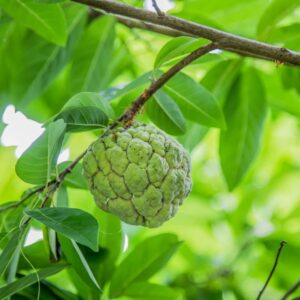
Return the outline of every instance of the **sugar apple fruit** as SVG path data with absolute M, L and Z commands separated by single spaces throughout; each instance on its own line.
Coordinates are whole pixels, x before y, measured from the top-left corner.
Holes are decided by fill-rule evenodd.
M 192 184 L 190 174 L 190 157 L 183 147 L 175 140 L 154 126 L 141 123 L 133 123 L 129 128 L 117 128 L 110 133 L 94 142 L 91 146 L 83 161 L 83 169 L 90 189 L 98 206 L 105 211 L 116 215 L 123 221 L 130 224 L 141 225 L 155 228 L 174 216 L 178 208 L 190 192 Z

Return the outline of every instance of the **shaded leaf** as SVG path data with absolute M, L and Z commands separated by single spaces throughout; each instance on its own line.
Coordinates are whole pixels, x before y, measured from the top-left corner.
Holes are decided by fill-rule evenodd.
M 46 183 L 49 179 L 52 171 L 55 167 L 57 158 L 61 148 L 64 136 L 66 125 L 63 120 L 58 120 L 54 122 L 51 122 L 47 128 L 41 136 L 24 152 L 18 160 L 16 166 L 16 172 L 19 177 L 24 181 L 33 184 L 42 184 Z
M 155 299 L 164 300 L 182 300 L 183 298 L 181 293 L 169 287 L 151 283 L 145 282 L 138 282 L 131 285 L 127 288 L 123 294 L 126 296 L 131 297 L 136 300 L 151 300 Z
M 31 210 L 27 210 L 25 213 L 29 216 L 37 220 L 47 226 L 64 235 L 69 238 L 74 240 L 79 243 L 85 245 L 95 251 L 97 251 L 98 247 L 98 224 L 96 220 L 93 216 L 86 212 L 79 209 L 59 207 L 60 208 L 44 208 Z
M 152 99 L 147 103 L 146 108 L 147 113 L 152 121 L 159 127 L 168 133 L 174 135 L 179 135 L 183 134 L 186 130 L 186 122 L 182 113 L 180 109 L 176 103 L 168 94 L 163 91 L 158 90 L 154 95 Z
M 116 270 L 112 278 L 110 288 L 110 297 L 116 297 L 122 295 L 125 290 L 133 283 L 139 281 L 146 280 L 156 273 L 159 269 L 163 267 L 177 249 L 180 243 L 175 235 L 171 234 L 160 234 L 145 240 L 135 247 L 133 251 L 127 255 L 127 256 L 120 264 Z
M 64 45 L 66 41 L 67 35 L 67 28 L 64 13 L 61 7 L 57 4 L 46 5 L 28 0 L 0 0 L 0 6 L 8 15 L 12 16 L 15 20 L 23 25 L 28 27 L 44 38 L 52 42 L 60 45 Z
M 228 127 L 227 131 L 222 131 L 220 138 L 220 156 L 222 169 L 227 183 L 230 190 L 236 187 L 246 173 L 249 167 L 253 161 L 259 149 L 264 120 L 266 116 L 267 108 L 264 89 L 259 77 L 253 69 L 249 69 L 243 74 L 241 79 L 236 82 L 228 96 L 224 109 Z
M 182 73 L 179 73 L 169 81 L 165 86 L 164 90 L 176 101 L 182 112 L 185 117 L 190 120 L 210 127 L 217 127 L 224 128 L 225 124 L 224 117 L 218 103 L 212 94 L 201 85 L 194 81 L 193 79 Z
M 27 275 L 15 281 L 4 286 L 4 287 L 0 288 L 0 298 L 3 299 L 14 294 L 35 283 L 38 281 L 60 272 L 68 266 L 67 264 L 58 264 L 53 266 L 39 270 L 38 272 Z
M 83 281 L 91 287 L 91 288 L 99 290 L 101 288 L 100 287 L 96 279 L 94 274 L 91 269 L 86 259 L 81 250 L 75 241 L 69 239 L 61 235 L 58 235 L 60 244 L 61 244 L 62 250 L 67 260 L 71 265 Z
M 106 86 L 106 73 L 109 68 L 113 50 L 115 35 L 114 26 L 115 22 L 113 17 L 106 16 L 97 19 L 93 22 L 90 25 L 79 42 L 78 46 L 76 50 L 70 74 L 71 82 L 71 88 L 73 92 L 87 91 L 94 92 L 100 91 L 102 89 Z

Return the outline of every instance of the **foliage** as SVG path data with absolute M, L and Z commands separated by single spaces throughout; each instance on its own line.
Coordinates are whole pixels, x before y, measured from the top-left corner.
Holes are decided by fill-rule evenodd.
M 150 229 L 124 224 L 117 218 L 98 209 L 88 191 L 80 162 L 64 179 L 56 193 L 50 193 L 46 183 L 60 179 L 58 175 L 70 165 L 70 161 L 59 164 L 57 158 L 64 149 L 70 149 L 72 161 L 115 120 L 150 83 L 192 51 L 209 42 L 204 39 L 189 37 L 169 37 L 145 30 L 128 28 L 111 16 L 96 16 L 86 7 L 69 0 L 0 0 L 0 79 L 1 115 L 10 103 L 31 119 L 43 124 L 44 131 L 17 160 L 12 147 L 1 146 L 0 223 L 0 298 L 23 299 L 97 299 L 254 299 L 265 282 L 281 239 L 287 241 L 280 263 L 265 293 L 265 299 L 278 299 L 299 279 L 300 227 L 299 181 L 300 171 L 299 149 L 300 145 L 299 131 L 300 105 L 300 69 L 222 51 L 215 51 L 196 60 L 157 91 L 137 117 L 141 122 L 152 123 L 177 139 L 192 155 L 193 190 L 175 217 L 159 228 Z M 170 14 L 246 37 L 300 50 L 299 0 L 248 1 L 226 0 L 178 0 Z M 44 238 L 29 244 L 29 238 L 35 232 L 42 233 Z M 123 2 L 141 7 L 141 1 L 128 0 Z M 32 188 L 45 187 L 41 193 L 31 194 Z M 23 197 L 29 197 L 21 205 L 16 202 Z M 1 122 L 0 131 L 7 130 Z

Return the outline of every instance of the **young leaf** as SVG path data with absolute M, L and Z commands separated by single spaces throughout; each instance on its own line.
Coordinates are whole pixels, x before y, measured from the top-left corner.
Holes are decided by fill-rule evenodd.
M 68 207 L 69 201 L 68 192 L 67 188 L 64 184 L 59 187 L 59 188 L 56 195 L 57 195 L 56 200 L 56 206 L 59 207 Z M 65 184 L 65 179 L 64 182 Z
M 63 119 L 67 126 L 66 130 L 70 132 L 76 132 L 85 131 L 93 129 L 97 129 L 105 127 L 108 123 L 108 119 L 106 115 L 103 111 L 98 108 L 94 106 L 86 106 L 84 107 L 75 107 L 67 109 L 63 111 L 56 116 L 54 120 Z
M 296 8 L 300 6 L 300 4 L 299 0 L 288 0 L 290 1 L 282 0 L 273 0 L 269 6 L 263 14 L 258 24 L 257 30 L 257 34 L 258 38 L 262 40 L 266 40 L 269 36 L 271 32 L 278 22 L 288 15 Z
M 154 123 L 159 127 L 168 133 L 174 135 L 179 135 L 183 134 L 186 130 L 186 122 L 182 113 L 180 109 L 176 103 L 168 94 L 160 90 L 155 93 L 153 97 L 148 103 L 146 107 L 147 114 Z
M 164 266 L 177 249 L 180 243 L 175 235 L 171 234 L 161 234 L 156 236 L 148 238 L 138 245 L 134 249 L 121 263 L 116 270 L 112 278 L 110 288 L 110 297 L 117 297 L 123 294 L 126 289 L 133 283 L 137 281 L 147 280 L 149 278 L 154 274 L 163 266 Z
M 109 16 L 105 16 L 97 19 L 92 23 L 85 33 L 80 41 L 76 50 L 70 74 L 72 91 L 77 92 L 84 91 L 97 92 L 106 87 L 107 83 L 105 74 L 109 70 L 113 50 L 115 35 L 114 26 L 115 22 L 113 18 Z
M 166 286 L 145 282 L 138 282 L 129 286 L 124 292 L 124 296 L 127 296 L 137 300 L 151 300 L 155 299 L 164 300 L 182 300 L 182 294 L 179 292 Z
M 235 188 L 241 180 L 247 171 L 250 165 L 253 161 L 259 149 L 264 120 L 266 116 L 267 107 L 263 85 L 260 80 L 254 69 L 250 69 L 245 72 L 240 80 L 236 82 L 228 96 L 224 109 L 228 127 L 227 131 L 222 131 L 220 138 L 220 150 L 221 166 L 229 188 L 231 190 Z
M 91 288 L 99 290 L 100 288 L 95 276 L 90 267 L 86 259 L 81 250 L 75 241 L 69 239 L 59 234 L 58 236 L 60 244 L 61 244 L 62 250 L 67 260 L 71 265 L 84 282 L 90 286 Z
M 67 267 L 67 264 L 56 264 L 56 265 L 46 268 L 40 270 L 31 274 L 25 276 L 19 279 L 0 288 L 0 298 L 3 299 L 12 295 L 19 292 L 20 291 L 33 284 L 40 280 L 41 280 L 55 274 L 61 271 Z
M 44 132 L 22 155 L 17 162 L 16 167 L 16 172 L 19 177 L 24 181 L 33 184 L 43 184 L 49 180 L 52 171 L 55 166 L 57 158 L 61 148 L 64 136 L 66 125 L 63 120 L 57 120 L 57 121 L 50 123 L 46 130 Z
M 207 42 L 206 40 L 202 39 L 197 39 L 190 37 L 178 37 L 173 39 L 172 39 L 162 47 L 162 48 L 157 55 L 155 60 L 154 67 L 155 69 L 159 68 L 163 65 L 179 57 L 181 57 L 193 51 L 206 44 Z
M 9 93 L 13 100 L 19 107 L 26 105 L 40 95 L 53 81 L 68 62 L 72 54 L 83 27 L 86 12 L 84 8 L 75 6 L 71 6 L 66 9 L 69 36 L 64 47 L 50 43 L 30 31 L 23 37 L 19 38 L 16 32 L 15 39 L 10 47 L 13 49 L 18 49 L 21 47 L 22 51 L 13 50 L 7 54 L 7 58 L 10 62 L 10 66 L 12 75 L 11 84 L 11 89 Z
M 60 207 L 56 208 L 44 208 L 24 211 L 27 215 L 37 220 L 45 225 L 49 227 L 71 239 L 73 239 L 77 242 L 90 248 L 96 252 L 98 248 L 98 223 L 94 217 L 88 213 L 79 209 L 71 208 Z
M 78 163 L 74 168 L 71 173 L 70 173 L 66 176 L 64 180 L 64 184 L 73 188 L 83 189 L 87 189 L 87 185 L 85 177 L 83 175 L 82 164 Z M 62 171 L 69 166 L 72 162 L 73 161 L 67 161 L 60 163 L 58 166 L 58 173 Z
M 6 269 L 8 265 L 9 265 L 15 253 L 17 252 L 20 247 L 22 243 L 25 232 L 25 230 L 23 229 L 17 229 L 13 234 L 5 247 L 2 252 L 0 256 L 0 277 Z
M 65 17 L 64 13 L 62 9 L 58 4 L 54 4 L 48 5 L 33 2 L 29 0 L 0 0 L 0 6 L 8 15 L 12 16 L 15 20 L 23 25 L 28 27 L 44 38 L 52 42 L 60 45 L 64 45 L 66 41 L 67 35 L 67 29 Z
M 212 127 L 224 128 L 225 124 L 224 117 L 218 103 L 212 94 L 208 91 L 201 85 L 195 82 L 193 79 L 182 73 L 179 73 L 169 81 L 165 86 L 164 90 L 176 101 L 185 117 L 190 120 L 207 126 Z
M 99 93 L 86 92 L 82 92 L 75 95 L 68 100 L 61 110 L 61 113 L 69 110 L 75 108 L 91 107 L 95 107 L 102 111 L 103 112 L 108 116 L 112 118 L 114 117 L 114 113 L 108 101 L 102 97 Z

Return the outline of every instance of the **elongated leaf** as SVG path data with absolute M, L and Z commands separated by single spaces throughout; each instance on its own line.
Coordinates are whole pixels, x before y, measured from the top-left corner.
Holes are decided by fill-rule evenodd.
M 138 282 L 131 285 L 125 290 L 124 295 L 130 297 L 131 297 L 136 300 L 151 300 L 155 299 L 164 300 L 181 300 L 183 299 L 181 293 L 170 288 L 169 287 L 151 283 L 145 282 Z
M 66 44 L 64 47 L 50 43 L 29 31 L 25 36 L 21 37 L 17 35 L 10 46 L 13 50 L 9 52 L 7 52 L 7 58 L 10 62 L 10 67 L 12 75 L 11 84 L 9 95 L 12 101 L 18 105 L 18 107 L 26 105 L 40 95 L 52 82 L 69 61 L 79 37 L 85 21 L 85 10 L 83 7 L 71 6 L 66 9 L 69 36 Z M 21 48 L 22 51 L 15 50 Z
M 90 248 L 96 252 L 98 248 L 98 224 L 96 220 L 93 216 L 86 212 L 79 209 L 59 207 L 60 208 L 44 208 L 31 210 L 27 210 L 25 213 L 29 216 L 37 220 L 47 226 L 62 234 L 71 239 L 73 239 L 77 242 Z
M 97 93 L 87 92 L 83 92 L 75 95 L 68 100 L 61 110 L 61 112 L 64 112 L 70 110 L 68 109 L 76 108 L 91 107 L 95 107 L 104 112 L 107 116 L 112 117 L 114 117 L 114 113 L 108 101 L 102 97 L 102 96 Z
M 148 238 L 138 245 L 134 249 L 121 263 L 117 269 L 111 281 L 110 290 L 110 297 L 116 297 L 122 295 L 124 291 L 134 282 L 148 279 L 160 269 L 167 262 L 177 249 L 180 243 L 175 235 L 171 234 L 162 234 Z
M 67 175 L 64 180 L 64 184 L 71 187 L 81 189 L 87 189 L 87 185 L 85 177 L 83 175 L 82 164 L 78 163 L 73 169 L 72 172 Z M 73 161 L 67 161 L 60 163 L 58 166 L 58 172 L 60 172 L 62 171 L 69 166 L 72 162 Z
M 295 8 L 300 7 L 300 1 L 298 0 L 288 0 L 290 1 L 282 0 L 273 0 L 261 17 L 257 29 L 257 34 L 259 38 L 263 40 L 267 39 L 270 34 L 272 30 L 280 20 L 289 15 L 291 11 L 293 11 Z
M 64 136 L 66 125 L 62 120 L 57 120 L 57 121 L 50 123 L 44 133 L 24 152 L 17 162 L 16 167 L 16 172 L 19 177 L 24 181 L 33 184 L 43 184 L 49 180 L 51 172 L 55 166 L 57 158 L 61 148 Z
M 97 267 L 97 271 L 95 271 L 98 280 L 103 287 L 110 279 L 113 274 L 117 260 L 122 251 L 124 240 L 124 235 L 122 230 L 122 226 L 121 222 L 119 218 L 111 214 L 105 212 L 96 208 L 93 213 L 93 214 L 97 219 L 101 228 L 99 236 L 99 244 L 101 248 L 107 250 L 107 255 L 104 261 Z
M 107 16 L 99 18 L 91 24 L 80 41 L 77 48 L 73 62 L 70 76 L 71 80 L 71 87 L 73 92 L 88 91 L 93 92 L 97 92 L 104 88 L 107 84 L 106 77 L 106 73 L 110 66 L 115 38 L 114 25 L 115 22 L 113 18 Z
M 178 37 L 171 40 L 166 44 L 164 45 L 157 55 L 155 60 L 154 67 L 154 68 L 158 68 L 176 58 L 181 57 L 193 51 L 206 44 L 207 42 L 206 40 L 202 39 L 197 39 L 190 37 Z
M 10 263 L 13 257 L 20 247 L 22 243 L 23 237 L 25 232 L 24 229 L 17 229 L 12 235 L 10 239 L 0 255 L 0 277 L 6 269 L 7 267 Z
M 182 73 L 179 73 L 167 83 L 164 90 L 176 101 L 185 117 L 190 120 L 210 127 L 217 127 L 224 128 L 225 126 L 224 116 L 223 115 L 219 105 L 213 95 L 208 91 L 201 85 L 195 82 L 193 79 Z
M 0 288 L 0 298 L 3 299 L 14 294 L 35 283 L 38 281 L 60 272 L 68 266 L 67 264 L 58 264 L 53 266 L 39 270 L 38 272 L 27 275 L 11 283 L 4 286 L 4 287 Z
M 86 259 L 78 245 L 77 245 L 75 241 L 67 239 L 67 238 L 61 235 L 59 235 L 59 239 L 62 249 L 63 252 L 66 257 L 67 260 L 71 265 L 84 282 L 90 286 L 91 288 L 99 290 L 101 288 L 100 287 Z
M 247 171 L 254 159 L 259 149 L 264 120 L 266 116 L 266 109 L 267 109 L 264 89 L 259 77 L 253 69 L 249 69 L 237 83 L 233 87 L 228 97 L 225 107 L 225 114 L 228 125 L 228 130 L 221 133 L 220 142 L 220 151 L 221 165 L 230 191 L 237 186 Z
M 182 113 L 180 109 L 176 103 L 168 94 L 163 91 L 157 91 L 147 105 L 146 108 L 147 113 L 152 121 L 159 127 L 168 133 L 174 135 L 180 135 L 184 133 L 186 129 L 186 122 Z
M 106 115 L 103 111 L 98 108 L 94 106 L 87 106 L 83 107 L 76 107 L 67 109 L 58 114 L 54 120 L 63 119 L 67 126 L 66 130 L 70 132 L 76 132 L 85 131 L 93 129 L 97 129 L 105 127 L 108 123 L 108 119 Z
M 0 0 L 0 6 L 4 11 L 15 19 L 23 25 L 28 27 L 40 35 L 44 38 L 52 42 L 60 45 L 64 45 L 66 41 L 67 35 L 67 29 L 66 22 L 63 10 L 58 4 L 54 4 L 48 5 L 38 3 L 28 0 L 12 0 L 8 1 L 4 0 Z
M 223 106 L 227 93 L 237 77 L 240 70 L 242 64 L 242 60 L 237 59 L 231 60 L 223 61 L 217 64 L 207 72 L 204 78 L 202 79 L 201 84 L 211 92 L 216 98 L 219 104 Z

